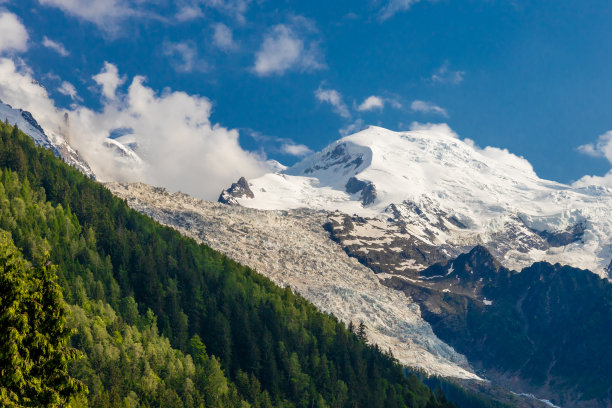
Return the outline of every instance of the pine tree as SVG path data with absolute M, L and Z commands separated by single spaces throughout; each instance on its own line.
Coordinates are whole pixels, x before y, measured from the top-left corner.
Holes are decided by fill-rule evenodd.
M 360 323 L 357 329 L 357 330 L 356 334 L 359 339 L 366 343 L 367 343 L 366 325 L 362 322 L 364 321 L 360 321 Z
M 47 261 L 43 267 L 33 268 L 27 264 L 7 233 L 1 233 L 0 238 L 0 405 L 5 406 L 59 407 L 66 406 L 70 398 L 84 391 L 85 387 L 68 374 L 68 362 L 77 357 L 76 351 L 66 346 L 72 331 L 66 327 L 66 311 L 59 287 L 55 281 L 55 273 Z

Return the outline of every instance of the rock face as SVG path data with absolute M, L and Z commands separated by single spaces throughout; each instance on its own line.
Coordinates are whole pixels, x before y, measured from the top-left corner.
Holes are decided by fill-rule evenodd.
M 172 194 L 161 188 L 155 188 L 142 184 L 124 184 L 111 183 L 106 185 L 114 194 L 126 200 L 131 207 L 204 243 L 238 261 L 253 268 L 282 286 L 290 286 L 320 309 L 333 314 L 346 323 L 363 321 L 367 328 L 368 339 L 385 350 L 391 348 L 395 357 L 405 364 L 441 375 L 462 378 L 479 378 L 471 371 L 466 359 L 436 337 L 429 326 L 420 316 L 419 307 L 402 293 L 382 285 L 374 273 L 349 256 L 337 245 L 331 241 L 323 226 L 327 221 L 327 214 L 310 210 L 262 211 L 202 201 L 180 193 Z
M 360 193 L 360 201 L 364 207 L 369 205 L 373 203 L 376 199 L 376 188 L 373 183 L 360 180 L 352 176 L 347 182 L 345 186 L 345 191 L 350 194 Z
M 237 199 L 240 198 L 254 198 L 254 194 L 249 187 L 247 180 L 243 177 L 241 177 L 237 182 L 232 184 L 228 189 L 222 191 L 218 199 L 218 202 L 231 205 L 239 205 Z
M 466 356 L 487 377 L 512 389 L 535 394 L 563 407 L 608 407 L 612 405 L 612 372 L 608 369 L 612 361 L 612 349 L 606 346 L 612 333 L 612 283 L 588 271 L 541 262 L 524 269 L 520 273 L 506 269 L 481 245 L 453 260 L 432 266 L 423 271 L 420 279 L 408 279 L 390 275 L 384 282 L 388 286 L 402 291 L 421 306 L 422 315 L 432 326 L 436 334 Z

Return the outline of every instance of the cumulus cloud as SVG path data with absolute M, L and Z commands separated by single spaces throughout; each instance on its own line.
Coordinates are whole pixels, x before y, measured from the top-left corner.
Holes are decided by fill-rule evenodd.
M 103 88 L 102 109 L 95 111 L 78 105 L 70 109 L 58 109 L 43 87 L 37 84 L 29 72 L 21 70 L 10 59 L 0 59 L 0 99 L 10 104 L 30 111 L 49 135 L 57 138 L 70 132 L 71 142 L 89 164 L 100 180 L 140 181 L 181 191 L 207 199 L 216 199 L 220 191 L 241 176 L 249 178 L 256 177 L 268 170 L 269 166 L 261 156 L 245 150 L 240 146 L 238 132 L 210 122 L 212 104 L 207 98 L 189 95 L 183 92 L 166 90 L 161 95 L 146 85 L 144 77 L 133 77 L 125 95 L 117 93 L 117 85 L 123 80 L 108 62 L 96 78 L 102 77 L 108 86 Z M 105 145 L 109 135 L 122 135 L 116 140 L 130 145 L 142 160 L 129 160 L 116 154 Z M 70 118 L 70 129 L 66 128 L 63 117 L 66 112 Z
M 411 107 L 412 111 L 416 112 L 436 114 L 446 117 L 448 117 L 447 111 L 444 109 L 432 103 L 419 100 L 416 100 L 411 103 Z
M 165 56 L 170 58 L 170 62 L 173 68 L 178 72 L 186 73 L 196 71 L 208 71 L 208 64 L 198 57 L 198 51 L 195 44 L 189 41 L 175 43 L 171 42 L 165 42 L 163 45 L 163 53 Z
M 286 154 L 300 157 L 305 156 L 313 152 L 310 148 L 303 144 L 286 143 L 281 146 L 281 151 Z
M 457 84 L 461 83 L 464 79 L 465 71 L 454 71 L 449 68 L 448 60 L 439 68 L 432 74 L 430 80 L 435 83 L 444 83 Z
M 348 107 L 343 100 L 342 96 L 337 90 L 331 89 L 325 89 L 320 86 L 315 92 L 315 97 L 321 102 L 330 104 L 333 108 L 336 113 L 341 116 L 345 118 L 350 118 L 350 113 Z
M 236 48 L 236 45 L 234 41 L 232 31 L 229 27 L 222 23 L 219 23 L 214 25 L 213 41 L 214 45 L 220 49 L 225 51 L 229 51 Z
M 48 48 L 56 52 L 60 55 L 64 57 L 68 56 L 69 54 L 68 50 L 65 47 L 62 43 L 54 41 L 50 39 L 46 36 L 44 36 L 43 41 L 42 43 L 44 47 Z
M 260 49 L 256 52 L 253 70 L 259 76 L 281 75 L 290 70 L 305 72 L 326 68 L 317 40 L 308 40 L 308 35 L 317 32 L 312 22 L 302 17 L 292 18 L 291 24 L 280 24 L 275 26 L 265 35 Z
M 99 73 L 92 78 L 98 85 L 102 87 L 102 95 L 107 99 L 114 99 L 116 95 L 117 88 L 127 81 L 125 77 L 120 77 L 118 73 L 118 69 L 115 65 L 105 61 L 103 68 L 100 73 Z
M 601 135 L 600 135 L 595 143 L 589 143 L 578 147 L 577 150 L 582 153 L 594 157 L 605 158 L 612 165 L 612 131 L 609 131 Z M 612 169 L 608 173 L 603 176 L 586 175 L 573 184 L 580 187 L 591 185 L 603 186 L 608 187 L 612 187 Z
M 384 100 L 380 97 L 373 95 L 365 99 L 357 108 L 358 111 L 368 111 L 378 109 L 382 110 L 384 107 Z
M 606 158 L 612 165 L 612 131 L 609 131 L 601 135 L 600 135 L 595 143 L 589 143 L 578 147 L 577 150 L 582 153 L 594 157 L 599 157 Z
M 15 14 L 5 11 L 0 11 L 0 53 L 13 52 L 21 52 L 26 51 L 28 47 L 27 44 L 29 36 L 25 27 Z

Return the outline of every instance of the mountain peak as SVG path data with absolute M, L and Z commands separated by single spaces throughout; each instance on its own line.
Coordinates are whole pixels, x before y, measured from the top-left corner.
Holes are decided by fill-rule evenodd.
M 468 139 L 462 140 L 446 125 L 428 125 L 409 132 L 397 132 L 374 126 L 340 139 L 282 172 L 272 172 L 247 182 L 253 195 L 241 194 L 233 198 L 236 204 L 257 209 L 286 209 L 307 208 L 342 213 L 386 221 L 389 227 L 420 241 L 426 246 L 444 246 L 449 259 L 481 243 L 508 268 L 519 270 L 531 263 L 542 260 L 563 263 L 604 274 L 609 261 L 609 247 L 612 243 L 612 224 L 606 214 L 612 205 L 612 190 L 578 188 L 539 178 L 527 160 L 502 149 L 490 147 L 480 148 Z M 578 223 L 585 226 L 584 230 L 573 231 Z

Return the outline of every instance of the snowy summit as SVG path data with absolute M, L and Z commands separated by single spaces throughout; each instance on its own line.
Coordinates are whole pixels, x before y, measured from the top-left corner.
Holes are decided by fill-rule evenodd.
M 483 244 L 508 267 L 518 269 L 540 260 L 563 263 L 605 275 L 612 255 L 611 248 L 612 225 L 607 210 L 612 204 L 612 190 L 601 187 L 575 187 L 539 178 L 527 160 L 501 149 L 489 147 L 481 149 L 468 139 L 462 140 L 445 125 L 434 125 L 408 132 L 395 132 L 378 127 L 372 127 L 339 140 L 284 171 L 268 174 L 249 181 L 248 185 L 255 197 L 239 196 L 235 200 L 242 206 L 260 209 L 294 209 L 303 207 L 360 216 L 370 221 L 353 231 L 352 238 L 363 241 L 364 249 L 376 238 L 390 242 L 404 234 L 421 244 L 440 247 L 448 258 L 478 244 Z M 410 264 L 415 271 L 427 267 L 428 263 L 415 260 Z

